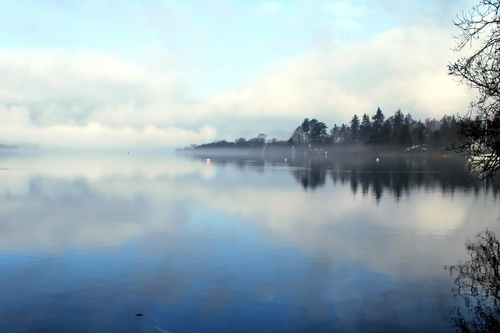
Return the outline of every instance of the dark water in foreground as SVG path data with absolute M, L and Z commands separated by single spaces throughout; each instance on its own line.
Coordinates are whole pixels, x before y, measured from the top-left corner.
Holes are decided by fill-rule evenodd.
M 465 160 L 434 158 L 381 160 L 345 158 L 328 162 L 270 162 L 250 160 L 215 160 L 211 165 L 202 159 L 175 158 L 164 155 L 140 155 L 1 157 L 0 163 L 0 332 L 13 332 L 210 332 L 454 332 L 453 317 L 458 307 L 467 312 L 460 297 L 453 297 L 454 277 L 442 267 L 467 260 L 466 240 L 487 229 L 500 237 L 500 207 L 494 186 L 487 188 L 465 175 Z

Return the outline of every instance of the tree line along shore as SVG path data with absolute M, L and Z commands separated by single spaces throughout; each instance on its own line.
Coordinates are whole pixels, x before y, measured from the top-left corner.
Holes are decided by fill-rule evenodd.
M 241 137 L 233 141 L 221 140 L 203 144 L 191 146 L 175 150 L 179 152 L 201 152 L 212 149 L 263 150 L 267 152 L 282 150 L 323 152 L 364 153 L 403 153 L 407 152 L 432 153 L 450 153 L 458 139 L 459 124 L 454 116 L 445 115 L 439 120 L 429 117 L 423 121 L 414 119 L 409 113 L 405 115 L 399 108 L 393 115 L 386 117 L 379 107 L 373 117 L 365 114 L 360 118 L 355 114 L 348 124 L 334 125 L 328 130 L 328 126 L 319 120 L 306 118 L 296 128 L 288 139 L 280 140 L 275 138 L 269 139 L 267 135 L 262 133 L 255 137 L 248 139 Z

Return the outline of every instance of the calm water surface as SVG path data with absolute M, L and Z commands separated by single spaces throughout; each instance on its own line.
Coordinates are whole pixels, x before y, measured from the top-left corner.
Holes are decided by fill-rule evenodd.
M 336 158 L 329 161 L 272 161 L 216 158 L 209 165 L 204 158 L 194 159 L 133 153 L 79 156 L 50 154 L 32 156 L 14 155 L 0 156 L 0 332 L 15 332 L 230 332 L 454 332 L 453 313 L 464 303 L 453 295 L 454 279 L 443 267 L 467 260 L 466 240 L 487 229 L 500 236 L 500 212 L 496 189 L 465 176 L 465 160 L 445 158 L 382 158 L 378 164 L 371 158 Z

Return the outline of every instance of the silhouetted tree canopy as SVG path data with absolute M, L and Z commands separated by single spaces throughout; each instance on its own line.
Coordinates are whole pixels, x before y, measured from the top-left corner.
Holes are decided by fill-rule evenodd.
M 301 126 L 302 131 L 308 139 L 309 136 L 309 133 L 310 129 L 309 122 L 308 118 L 305 118 Z
M 378 108 L 375 115 L 373 116 L 372 117 L 372 127 L 375 132 L 379 132 L 381 130 L 384 123 L 385 117 L 381 109 L 379 108 Z
M 309 133 L 310 141 L 311 141 L 315 143 L 320 143 L 324 142 L 324 141 L 327 136 L 327 126 L 326 124 L 315 119 L 312 119 L 309 123 L 310 135 Z
M 399 128 L 396 139 L 397 144 L 401 146 L 407 146 L 411 144 L 412 140 L 412 138 L 409 125 L 405 124 L 404 124 L 399 127 Z
M 293 144 L 299 145 L 307 143 L 308 139 L 306 134 L 304 132 L 302 126 L 298 126 L 292 134 L 291 138 L 289 139 L 293 141 Z
M 457 42 L 456 51 L 462 51 L 465 46 L 471 45 L 476 47 L 475 51 L 470 56 L 463 56 L 454 63 L 448 66 L 449 74 L 456 77 L 463 83 L 477 91 L 477 100 L 471 102 L 469 112 L 459 120 L 459 139 L 458 150 L 467 152 L 475 157 L 470 166 L 469 171 L 477 173 L 481 179 L 491 179 L 496 173 L 500 167 L 500 160 L 496 157 L 500 156 L 500 11 L 500 0 L 480 0 L 479 4 L 457 18 L 455 25 L 459 30 L 459 34 L 454 37 Z
M 360 130 L 359 137 L 360 135 L 360 140 L 364 142 L 365 141 L 368 139 L 372 132 L 372 126 L 369 115 L 365 113 L 362 118 L 362 120 L 360 126 Z
M 354 141 L 358 140 L 359 137 L 360 123 L 359 119 L 357 115 L 354 115 L 350 123 L 351 127 L 351 140 Z
M 448 145 L 457 138 L 458 125 L 455 117 L 444 115 L 439 122 L 434 118 L 425 118 L 425 124 L 420 121 L 415 121 L 410 114 L 405 115 L 399 108 L 393 116 L 386 119 L 379 107 L 376 114 L 372 117 L 365 113 L 361 120 L 355 113 L 348 124 L 344 123 L 339 125 L 334 124 L 329 133 L 327 124 L 316 119 L 305 118 L 295 129 L 287 140 L 280 140 L 276 138 L 269 139 L 263 132 L 256 137 L 248 139 L 241 137 L 231 142 L 220 140 L 199 145 L 191 145 L 183 150 L 196 150 L 208 148 L 217 148 L 252 149 L 261 151 L 265 150 L 268 153 L 276 153 L 281 146 L 283 153 L 293 145 L 300 149 L 313 149 L 318 146 L 323 147 L 339 144 L 345 146 L 355 144 L 360 141 L 374 151 L 421 152 L 429 147 L 433 149 L 444 149 L 442 145 Z
M 397 141 L 397 137 L 398 137 L 401 125 L 405 124 L 404 123 L 404 115 L 399 108 L 395 113 L 392 120 L 393 132 L 394 141 Z
M 334 143 L 338 141 L 340 129 L 339 128 L 335 123 L 330 132 L 331 137 Z

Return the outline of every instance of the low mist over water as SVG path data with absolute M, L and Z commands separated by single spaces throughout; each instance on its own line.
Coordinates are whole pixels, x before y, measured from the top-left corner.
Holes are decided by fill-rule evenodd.
M 468 316 L 464 301 L 454 296 L 455 276 L 445 269 L 469 258 L 465 243 L 487 229 L 490 235 L 500 235 L 497 189 L 495 183 L 486 184 L 466 175 L 467 160 L 457 157 L 427 156 L 404 156 L 382 157 L 344 155 L 303 159 L 237 156 L 178 156 L 126 153 L 112 154 L 63 155 L 43 153 L 36 155 L 13 154 L 0 156 L 0 295 L 0 332 L 90 331 L 95 332 L 371 332 L 455 332 L 457 307 Z

